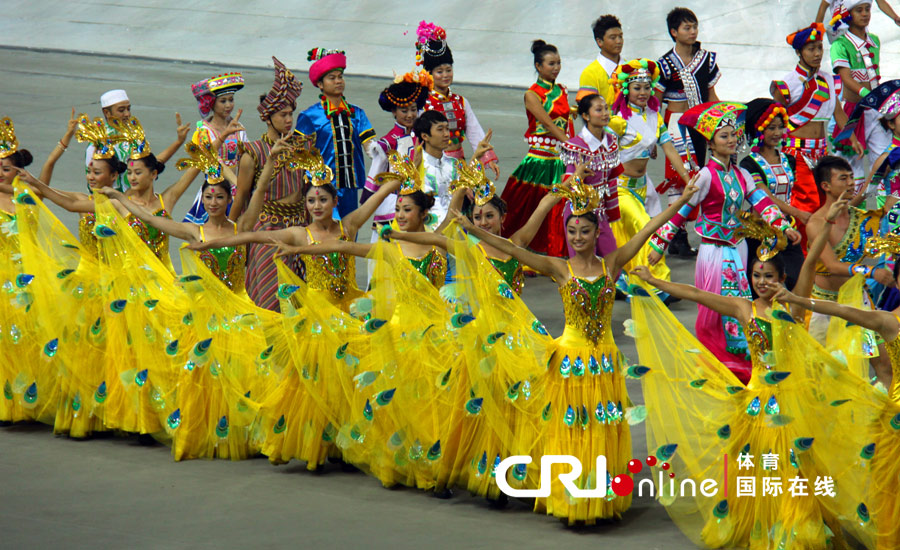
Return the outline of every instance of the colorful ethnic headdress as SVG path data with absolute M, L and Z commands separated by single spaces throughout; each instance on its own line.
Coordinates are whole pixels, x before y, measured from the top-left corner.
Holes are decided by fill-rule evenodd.
M 801 50 L 806 44 L 823 40 L 825 33 L 824 24 L 815 22 L 808 27 L 796 31 L 790 34 L 786 38 L 786 42 L 796 50 Z
M 850 12 L 853 8 L 863 4 L 872 4 L 874 0 L 844 0 L 839 11 L 834 14 L 828 25 L 835 33 L 842 32 L 842 27 L 848 27 L 852 19 Z
M 0 159 L 8 157 L 14 154 L 18 149 L 19 144 L 16 136 L 14 126 L 12 121 L 9 117 L 0 118 Z
M 133 143 L 132 151 L 130 155 L 130 159 L 137 160 L 146 157 L 152 152 L 144 131 L 138 119 L 133 116 L 124 121 L 117 119 L 110 120 L 109 124 L 115 131 L 117 137 L 122 141 Z
M 744 125 L 744 117 L 747 106 L 743 104 L 734 102 L 706 102 L 698 105 L 690 109 L 681 116 L 678 124 L 694 129 L 708 140 L 712 140 L 716 132 L 722 127 L 730 126 L 736 129 L 739 141 L 743 135 Z
M 223 181 L 222 169 L 218 155 L 213 149 L 207 133 L 200 131 L 197 142 L 193 141 L 185 145 L 185 151 L 190 157 L 179 159 L 176 164 L 177 170 L 185 170 L 189 168 L 194 168 L 205 174 L 207 183 L 216 184 Z
M 319 47 L 309 50 L 307 60 L 313 62 L 309 69 L 309 77 L 314 86 L 328 73 L 336 69 L 346 69 L 346 56 L 344 51 L 340 50 L 327 50 Z
M 452 193 L 460 188 L 471 189 L 474 195 L 475 202 L 477 206 L 482 206 L 490 201 L 495 194 L 495 188 L 492 182 L 486 177 L 482 163 L 475 158 L 469 163 L 459 162 L 457 168 L 457 179 L 450 183 L 449 190 Z
M 325 162 L 319 151 L 314 147 L 307 149 L 298 145 L 290 148 L 280 153 L 275 162 L 275 169 L 284 168 L 291 171 L 302 169 L 306 171 L 308 179 L 311 185 L 316 187 L 330 184 L 333 180 L 333 171 Z
M 644 82 L 649 83 L 651 87 L 655 86 L 660 77 L 660 71 L 656 62 L 646 58 L 642 58 L 632 60 L 617 67 L 613 74 L 613 85 L 617 91 L 621 91 L 624 95 L 628 95 L 628 85 L 633 82 Z
M 373 178 L 376 184 L 381 185 L 391 181 L 401 181 L 399 195 L 408 195 L 420 191 L 424 191 L 424 184 L 423 177 L 419 169 L 407 155 L 401 155 L 395 150 L 391 150 L 388 155 L 388 160 L 393 172 L 386 172 L 378 174 Z
M 756 98 L 748 103 L 745 119 L 746 133 L 751 142 L 751 147 L 757 147 L 763 133 L 768 126 L 777 118 L 781 118 L 784 124 L 785 130 L 790 128 L 788 115 L 786 110 L 783 105 L 768 98 Z
M 216 97 L 230 93 L 234 93 L 244 87 L 244 80 L 241 73 L 234 72 L 223 74 L 196 82 L 191 86 L 192 92 L 198 102 L 198 107 L 201 117 L 205 118 L 209 116 L 212 110 Z
M 382 91 L 378 100 L 380 107 L 384 110 L 390 112 L 395 108 L 414 104 L 419 110 L 423 109 L 429 94 L 433 86 L 433 80 L 430 74 L 423 70 L 396 75 L 393 83 Z
M 264 122 L 273 114 L 287 107 L 296 108 L 296 100 L 300 96 L 302 89 L 302 84 L 286 66 L 273 56 L 272 58 L 275 68 L 275 78 L 272 87 L 264 98 L 257 107 L 261 120 Z
M 572 208 L 572 215 L 576 216 L 580 216 L 598 209 L 600 205 L 601 199 L 595 187 L 581 182 L 575 182 L 575 178 L 569 178 L 565 184 L 557 184 L 553 186 L 551 192 L 569 200 Z
M 441 65 L 448 64 L 453 65 L 453 60 L 452 53 L 447 43 L 447 35 L 445 30 L 441 27 L 429 22 L 421 21 L 418 26 L 416 33 L 417 37 L 416 46 L 416 64 L 423 67 L 425 71 L 431 72 L 437 67 Z
M 610 111 L 620 114 L 626 120 L 630 117 L 632 112 L 628 105 L 628 85 L 633 82 L 645 82 L 650 84 L 651 88 L 658 82 L 661 72 L 656 62 L 646 58 L 632 60 L 617 67 L 610 80 L 615 91 L 615 98 Z M 652 96 L 647 104 L 650 110 L 659 111 L 658 100 Z
M 80 114 L 78 118 L 78 125 L 75 136 L 77 141 L 82 143 L 86 142 L 92 144 L 93 148 L 92 158 L 97 160 L 113 158 L 116 154 L 113 148 L 113 139 L 108 135 L 106 124 L 102 118 L 98 117 L 92 121 L 86 114 Z

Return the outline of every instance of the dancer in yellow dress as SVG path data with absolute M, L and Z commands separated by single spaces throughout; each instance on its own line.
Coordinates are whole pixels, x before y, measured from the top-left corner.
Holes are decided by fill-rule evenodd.
M 611 478 L 626 473 L 626 465 L 631 455 L 631 438 L 625 411 L 630 404 L 626 391 L 624 373 L 610 327 L 612 306 L 614 301 L 614 275 L 637 253 L 654 231 L 669 219 L 696 192 L 696 186 L 689 185 L 679 200 L 653 219 L 628 242 L 602 259 L 596 256 L 597 218 L 593 211 L 598 205 L 598 197 L 593 189 L 575 182 L 569 190 L 556 189 L 572 201 L 574 214 L 566 220 L 566 235 L 575 255 L 568 260 L 539 256 L 474 226 L 461 216 L 456 218 L 470 233 L 537 270 L 550 275 L 558 283 L 566 318 L 565 332 L 548 349 L 551 358 L 545 378 L 539 382 L 545 386 L 546 403 L 541 412 L 545 425 L 543 438 L 533 452 L 533 463 L 538 463 L 541 455 L 571 455 L 578 458 L 588 472 L 581 482 L 583 487 L 610 487 Z M 578 523 L 591 524 L 602 518 L 619 518 L 630 505 L 631 497 L 616 497 L 610 492 L 610 499 L 572 498 L 558 481 L 552 485 L 550 497 L 536 499 L 535 510 L 556 516 L 570 525 Z M 599 455 L 607 457 L 608 479 L 597 479 L 598 474 L 592 466 Z M 558 466 L 553 469 L 553 479 L 564 470 Z
M 2 391 L 0 398 L 0 423 L 36 420 L 52 423 L 56 410 L 55 373 L 51 367 L 45 375 L 39 367 L 47 365 L 39 359 L 41 351 L 37 310 L 31 310 L 35 295 L 31 287 L 35 276 L 23 270 L 17 225 L 15 187 L 20 183 L 16 175 L 33 161 L 33 157 L 27 149 L 20 148 L 13 123 L 7 116 L 0 120 L 0 284 L 4 297 L 0 302 L 0 344 L 4 350 L 0 357 L 0 384 Z
M 19 170 L 20 181 L 29 183 L 33 190 L 22 188 L 17 193 L 17 227 L 23 268 L 26 273 L 33 275 L 37 284 L 31 285 L 34 311 L 67 312 L 67 314 L 39 315 L 39 342 L 53 345 L 47 350 L 56 349 L 52 355 L 45 354 L 43 360 L 51 368 L 65 374 L 54 378 L 59 390 L 53 432 L 78 438 L 89 437 L 93 432 L 106 430 L 103 422 L 108 394 L 103 371 L 106 343 L 102 320 L 105 308 L 101 300 L 95 298 L 102 293 L 98 260 L 98 241 L 94 233 L 95 219 L 93 211 L 84 213 L 79 220 L 79 239 L 75 238 L 39 199 L 39 192 L 48 188 L 26 171 Z M 128 168 L 116 157 L 102 120 L 79 116 L 76 136 L 79 141 L 92 143 L 93 151 L 87 179 L 91 189 L 113 185 L 119 175 Z M 79 193 L 66 193 L 67 197 L 89 201 L 90 197 Z M 61 194 L 53 190 L 49 195 Z
M 357 287 L 354 256 L 336 251 L 302 253 L 301 258 L 306 266 L 307 280 L 305 284 L 287 271 L 279 260 L 277 266 L 282 286 L 279 295 L 285 316 L 284 325 L 293 334 L 293 327 L 301 325 L 319 326 L 317 331 L 302 330 L 304 337 L 295 336 L 287 340 L 295 367 L 285 370 L 278 386 L 261 404 L 261 421 L 264 437 L 262 451 L 274 463 L 284 463 L 296 458 L 305 461 L 308 469 L 315 470 L 330 457 L 341 456 L 334 442 L 345 417 L 349 399 L 346 387 L 352 383 L 352 376 L 342 377 L 348 359 L 363 354 L 358 348 L 359 339 L 349 337 L 362 324 L 347 313 L 351 302 L 363 294 Z M 277 231 L 243 232 L 233 236 L 192 244 L 190 249 L 201 250 L 249 243 L 322 246 L 351 238 L 387 196 L 399 187 L 399 183 L 386 184 L 358 209 L 336 223 L 332 215 L 337 203 L 337 194 L 331 183 L 333 175 L 317 153 L 298 149 L 275 154 L 275 163 L 309 171 L 310 183 L 305 192 L 306 206 L 313 220 L 309 227 L 293 227 Z M 338 349 L 346 344 L 340 358 L 336 357 Z M 322 330 L 323 326 L 332 326 L 332 331 Z
M 753 373 L 746 387 L 657 301 L 638 286 L 632 300 L 633 329 L 642 366 L 632 368 L 641 378 L 647 413 L 648 465 L 664 469 L 682 490 L 674 493 L 662 483 L 656 485 L 657 496 L 682 531 L 697 544 L 710 548 L 805 549 L 843 547 L 838 521 L 819 500 L 820 483 L 825 476 L 838 474 L 827 466 L 834 462 L 821 456 L 831 454 L 831 429 L 823 420 L 840 413 L 820 395 L 844 390 L 837 377 L 847 380 L 855 379 L 845 367 L 832 367 L 833 377 L 826 376 L 822 361 L 834 360 L 823 350 L 792 362 L 783 358 L 794 337 L 773 328 L 774 319 L 786 319 L 803 332 L 774 300 L 785 279 L 784 265 L 778 256 L 761 247 L 762 259 L 754 259 L 751 282 L 758 299 L 726 297 L 687 285 L 658 280 L 643 266 L 632 272 L 644 281 L 682 299 L 696 301 L 716 311 L 732 315 L 743 325 L 752 359 Z M 828 221 L 837 218 L 848 201 L 837 201 L 828 214 Z M 711 479 L 719 490 L 696 491 Z M 685 491 L 681 480 L 692 481 L 694 489 Z M 813 245 L 821 252 L 827 238 Z M 837 480 L 839 492 L 845 485 L 842 479 Z
M 181 287 L 177 303 L 181 332 L 171 354 L 183 368 L 178 369 L 164 409 L 165 428 L 172 441 L 173 455 L 176 460 L 211 457 L 244 459 L 255 452 L 250 428 L 256 415 L 251 402 L 267 395 L 272 375 L 273 351 L 265 336 L 278 322 L 277 314 L 256 308 L 245 291 L 244 278 L 245 251 L 243 246 L 214 248 L 195 254 L 184 250 L 182 254 L 183 277 L 179 279 Z M 221 165 L 211 147 L 191 143 L 185 147 L 191 158 L 179 161 L 179 169 L 200 169 L 208 176 L 202 190 L 202 200 L 209 217 L 203 225 L 179 222 L 157 216 L 132 202 L 122 193 L 111 188 L 101 189 L 97 191 L 117 200 L 137 219 L 161 232 L 191 242 L 204 242 L 208 235 L 219 237 L 250 229 L 258 216 L 273 171 L 274 155 L 265 163 L 261 179 L 248 208 L 235 223 L 227 219 L 227 211 L 235 175 Z M 283 139 L 272 148 L 276 156 L 286 147 Z M 190 316 L 192 322 L 184 323 L 185 316 Z
M 358 318 L 384 326 L 372 335 L 366 356 L 356 370 L 347 398 L 350 404 L 349 414 L 344 415 L 339 437 L 343 459 L 375 475 L 385 486 L 405 484 L 445 495 L 450 473 L 447 466 L 454 450 L 447 445 L 449 417 L 442 413 L 450 409 L 450 379 L 456 374 L 455 361 L 448 365 L 445 359 L 454 356 L 456 341 L 445 334 L 453 312 L 436 291 L 446 280 L 446 256 L 437 246 L 411 243 L 390 244 L 382 242 L 375 245 L 334 239 L 300 246 L 279 243 L 279 255 L 304 254 L 312 257 L 337 254 L 364 257 L 377 260 L 372 294 L 347 305 Z M 393 152 L 389 159 L 396 173 L 384 173 L 376 177 L 382 188 L 362 208 L 399 188 L 400 192 L 395 209 L 395 221 L 400 230 L 422 231 L 435 198 L 422 192 L 422 176 L 409 159 Z M 463 192 L 456 192 L 452 205 L 461 205 Z M 314 221 L 323 213 L 317 208 L 313 210 Z
M 900 452 L 900 308 L 890 311 L 862 309 L 824 300 L 816 300 L 798 296 L 782 288 L 776 298 L 811 311 L 822 313 L 845 320 L 848 326 L 853 324 L 875 331 L 883 338 L 893 372 L 893 381 L 886 396 L 882 396 L 875 388 L 871 389 L 872 399 L 877 401 L 879 406 L 871 416 L 870 424 L 856 433 L 847 434 L 844 438 L 856 441 L 854 448 L 862 451 L 852 463 L 856 472 L 865 482 L 853 486 L 858 492 L 857 497 L 849 502 L 852 509 L 836 510 L 848 518 L 844 525 L 851 533 L 870 548 L 885 550 L 900 547 L 900 527 L 896 520 L 900 512 L 900 501 L 896 498 L 900 488 L 900 470 L 896 458 Z M 893 252 L 898 250 L 894 239 Z M 842 466 L 851 466 L 848 461 Z

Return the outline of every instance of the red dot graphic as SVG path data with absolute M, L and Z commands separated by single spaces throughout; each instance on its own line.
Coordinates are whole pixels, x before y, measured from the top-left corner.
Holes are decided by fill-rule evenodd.
M 632 459 L 627 466 L 628 470 L 633 474 L 637 474 L 641 471 L 643 466 L 640 460 Z
M 666 462 L 663 462 L 661 466 L 663 470 L 667 470 L 670 468 L 670 464 Z
M 656 465 L 657 461 L 656 457 L 654 456 L 648 456 L 646 460 L 647 465 L 652 467 Z
M 632 493 L 634 487 L 634 483 L 631 477 L 626 475 L 616 475 L 611 482 L 611 487 L 614 493 L 619 496 L 626 496 Z
M 674 479 L 675 478 L 675 474 L 674 472 L 670 472 L 669 475 L 669 477 Z

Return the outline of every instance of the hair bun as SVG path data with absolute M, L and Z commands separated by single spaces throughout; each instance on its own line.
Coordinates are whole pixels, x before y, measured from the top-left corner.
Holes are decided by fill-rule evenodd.
M 21 163 L 23 168 L 29 166 L 33 161 L 33 155 L 26 149 L 19 149 L 20 159 L 21 157 Z
M 547 47 L 547 43 L 541 39 L 537 39 L 532 42 L 531 51 L 533 54 L 537 54 L 542 51 Z

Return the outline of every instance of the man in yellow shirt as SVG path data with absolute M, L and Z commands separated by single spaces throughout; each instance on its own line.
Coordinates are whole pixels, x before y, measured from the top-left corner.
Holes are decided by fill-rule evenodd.
M 581 73 L 576 101 L 585 96 L 595 93 L 606 99 L 607 103 L 611 105 L 614 99 L 614 87 L 608 82 L 621 60 L 620 56 L 624 42 L 623 32 L 620 21 L 613 15 L 606 14 L 600 17 L 594 22 L 592 28 L 594 37 L 600 51 L 596 59 L 589 64 Z

